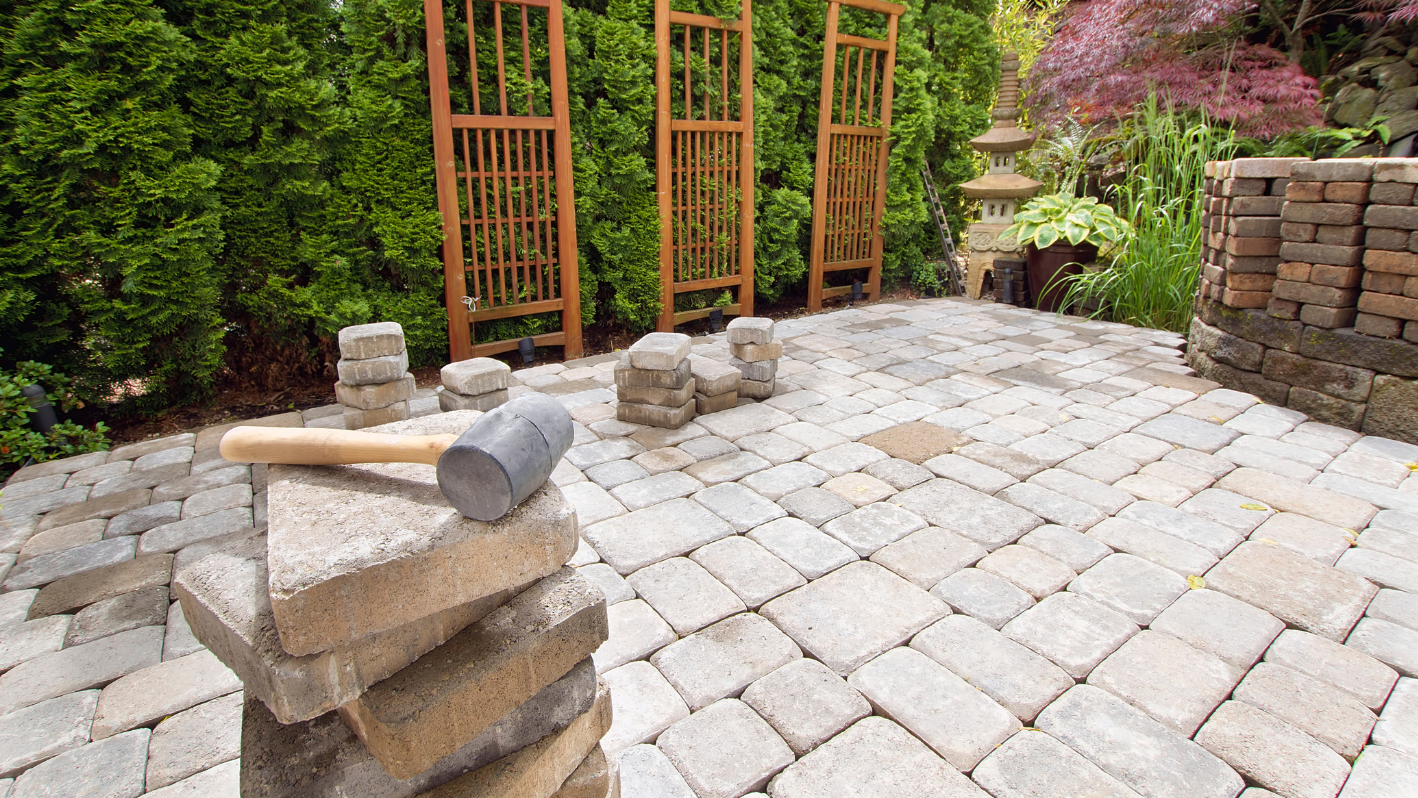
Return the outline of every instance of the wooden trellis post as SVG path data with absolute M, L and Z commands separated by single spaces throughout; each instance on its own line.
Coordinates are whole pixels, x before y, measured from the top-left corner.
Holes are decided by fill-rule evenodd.
M 737 287 L 737 302 L 723 308 L 725 314 L 753 315 L 754 148 L 753 132 L 751 0 L 742 0 L 741 19 L 726 22 L 714 17 L 669 10 L 669 0 L 656 0 L 657 92 L 656 174 L 661 233 L 660 258 L 663 308 L 656 329 L 671 332 L 676 324 L 708 316 L 713 308 L 675 313 L 675 294 L 706 289 Z M 683 53 L 680 75 L 672 76 L 672 48 Z M 674 113 L 675 100 L 682 100 L 682 113 Z M 737 103 L 730 102 L 735 89 L 739 95 Z M 737 45 L 737 59 L 730 57 Z
M 472 114 L 452 113 L 442 5 L 439 0 L 425 0 L 426 25 L 437 189 L 444 234 L 443 256 L 450 351 L 454 361 L 517 349 L 517 338 L 474 345 L 475 323 L 545 312 L 561 312 L 562 331 L 533 336 L 536 346 L 562 345 L 567 359 L 580 357 L 582 348 L 574 200 L 561 0 L 495 0 L 491 2 L 496 61 L 497 97 L 483 97 L 479 85 L 475 13 L 487 6 L 489 0 L 465 0 L 468 68 Z M 530 88 L 542 64 L 533 64 L 531 13 L 544 13 L 550 108 L 538 108 Z M 521 47 L 512 64 L 528 87 L 524 107 L 517 113 L 509 106 L 505 8 L 514 9 L 512 43 Z
M 813 226 L 808 291 L 808 310 L 820 311 L 824 298 L 850 293 L 850 285 L 823 289 L 825 273 L 868 268 L 863 294 L 872 299 L 879 297 L 883 240 L 881 224 L 886 192 L 886 176 L 898 19 L 906 7 L 881 0 L 829 0 L 826 26 L 813 204 Z M 840 7 L 845 5 L 888 16 L 888 35 L 885 41 L 838 33 Z

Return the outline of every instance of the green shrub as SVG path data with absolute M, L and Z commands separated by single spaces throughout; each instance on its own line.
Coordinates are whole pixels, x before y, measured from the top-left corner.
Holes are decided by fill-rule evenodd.
M 46 400 L 58 410 L 68 411 L 82 406 L 72 389 L 72 381 L 43 364 L 26 361 L 17 364 L 13 371 L 0 369 L 0 471 L 7 471 L 31 458 L 38 462 L 89 452 L 108 449 L 107 426 L 100 422 L 92 429 L 86 429 L 71 421 L 60 422 L 46 435 L 35 431 L 30 425 L 30 417 L 34 411 L 29 399 L 21 394 L 22 388 L 38 383 L 47 390 Z

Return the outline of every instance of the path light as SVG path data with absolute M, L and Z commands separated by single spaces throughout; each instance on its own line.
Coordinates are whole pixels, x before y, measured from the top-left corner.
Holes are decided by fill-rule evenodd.
M 20 392 L 29 402 L 34 409 L 30 422 L 33 428 L 41 434 L 48 434 L 58 423 L 54 407 L 47 401 L 45 390 L 37 384 L 26 386 Z
M 857 302 L 862 300 L 863 296 L 863 282 L 860 280 L 856 280 L 852 285 L 852 289 L 849 302 L 849 306 L 853 305 Z
M 534 362 L 535 356 L 535 345 L 532 337 L 525 337 L 518 342 L 518 350 L 522 357 L 524 365 L 530 365 Z
M 723 331 L 723 308 L 717 307 L 712 309 L 708 317 L 712 334 Z

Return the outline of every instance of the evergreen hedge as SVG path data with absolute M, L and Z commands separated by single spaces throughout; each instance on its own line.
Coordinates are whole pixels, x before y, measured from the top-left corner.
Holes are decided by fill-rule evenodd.
M 134 396 L 146 411 L 202 398 L 220 382 L 278 388 L 295 376 L 332 376 L 338 328 L 379 319 L 402 323 L 414 365 L 442 363 L 447 354 L 421 0 L 36 0 L 0 6 L 0 337 L 6 366 L 25 359 L 48 363 L 74 377 L 76 394 L 91 402 Z M 584 323 L 646 330 L 659 314 L 658 247 L 653 154 L 653 0 L 570 0 L 565 15 Z M 954 186 L 977 171 L 967 140 L 985 130 L 999 63 L 987 20 L 994 0 L 912 0 L 900 24 L 887 204 L 884 283 L 910 282 L 935 247 L 918 171 L 929 159 L 956 225 L 964 225 L 966 205 Z M 825 2 L 820 0 L 755 0 L 756 292 L 761 302 L 805 292 Z M 481 340 L 537 333 L 560 324 L 554 314 L 478 325 Z M 884 37 L 884 17 L 843 9 L 842 31 Z M 737 0 L 673 0 L 677 9 L 736 17 Z

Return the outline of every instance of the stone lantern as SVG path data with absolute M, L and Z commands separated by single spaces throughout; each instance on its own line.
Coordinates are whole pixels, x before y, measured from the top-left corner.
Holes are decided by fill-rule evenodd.
M 1017 73 L 1019 62 L 1015 52 L 1004 52 L 1001 65 L 1002 71 L 996 106 L 992 113 L 994 124 L 990 130 L 969 142 L 976 150 L 986 153 L 989 159 L 987 174 L 960 185 L 967 197 L 981 200 L 981 219 L 968 227 L 969 261 L 967 275 L 967 292 L 971 298 L 979 298 L 984 275 L 990 269 L 995 258 L 1015 255 L 1022 248 L 1012 239 L 1003 239 L 1000 234 L 1013 223 L 1017 203 L 1036 194 L 1042 186 L 1040 182 L 1015 173 L 1017 153 L 1031 148 L 1036 136 L 1017 127 L 1019 82 Z

